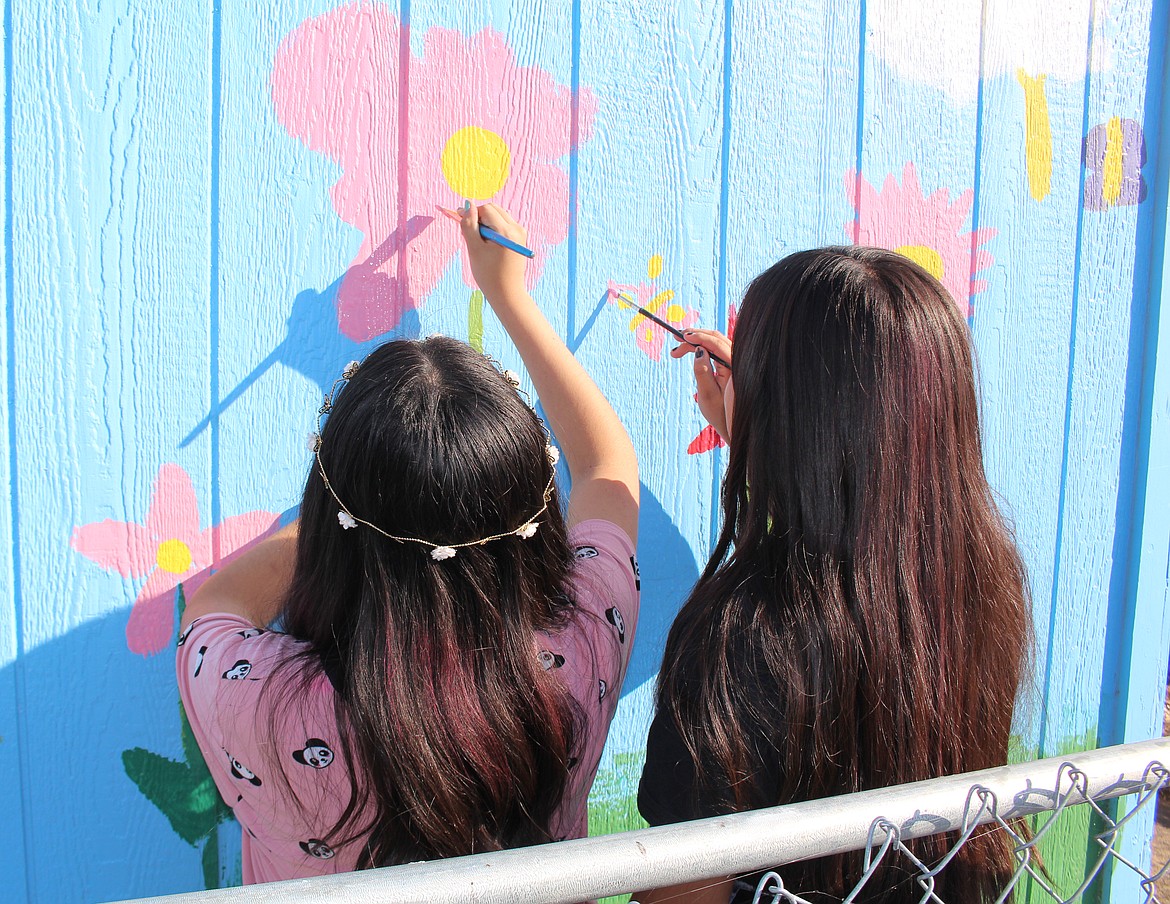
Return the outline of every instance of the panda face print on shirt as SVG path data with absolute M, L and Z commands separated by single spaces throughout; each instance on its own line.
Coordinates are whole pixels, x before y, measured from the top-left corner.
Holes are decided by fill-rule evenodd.
M 575 558 L 580 559 L 588 559 L 596 557 L 599 555 L 598 550 L 592 546 L 581 546 L 575 548 L 574 553 Z
M 240 680 L 248 678 L 252 668 L 252 662 L 242 659 L 237 661 L 234 665 L 223 673 L 221 677 L 228 680 Z
M 327 767 L 333 762 L 334 754 L 323 739 L 316 738 L 307 739 L 303 748 L 292 752 L 292 758 L 298 763 L 316 769 L 323 769 Z
M 299 843 L 300 848 L 306 853 L 318 859 L 326 860 L 331 859 L 334 855 L 334 851 L 323 841 L 319 839 L 311 838 L 307 841 Z
M 238 636 L 244 639 L 249 639 L 265 633 L 263 629 L 252 627 L 237 632 Z
M 624 619 L 616 606 L 607 609 L 605 613 L 607 619 L 614 627 L 617 630 L 620 642 L 624 644 L 625 640 L 625 632 Z
M 605 699 L 608 689 L 607 682 L 603 679 L 598 679 L 599 698 L 598 696 L 599 702 Z
M 262 783 L 261 779 L 247 767 L 234 758 L 230 753 L 224 751 L 228 758 L 230 766 L 231 775 L 235 778 L 247 781 L 254 786 L 259 787 Z
M 555 653 L 545 650 L 541 650 L 538 654 L 538 659 L 541 665 L 545 670 L 549 670 L 562 667 L 565 662 L 565 657 L 559 653 Z
M 631 556 L 629 560 L 635 581 L 635 589 L 640 591 L 640 569 L 636 557 Z

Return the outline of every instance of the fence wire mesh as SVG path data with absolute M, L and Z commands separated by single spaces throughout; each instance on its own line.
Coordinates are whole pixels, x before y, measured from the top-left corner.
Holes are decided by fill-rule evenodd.
M 1154 851 L 1147 869 L 1118 848 L 1125 828 L 1139 819 L 1139 814 L 1156 815 L 1162 791 L 1170 792 L 1170 771 L 1159 760 L 1148 764 L 1139 783 L 1124 782 L 1126 797 L 1114 797 L 1115 787 L 1094 795 L 1090 793 L 1089 776 L 1070 762 L 1061 763 L 1051 789 L 1029 787 L 1023 796 L 1050 797 L 1053 806 L 1042 815 L 1029 818 L 1029 832 L 1021 833 L 1019 817 L 1005 818 L 995 791 L 981 785 L 973 785 L 969 791 L 957 840 L 934 866 L 925 863 L 906 845 L 901 827 L 881 816 L 872 821 L 860 877 L 840 904 L 855 904 L 877 889 L 870 885 L 880 866 L 895 857 L 917 874 L 915 880 L 920 890 L 919 904 L 947 904 L 936 890 L 936 881 L 976 831 L 985 825 L 996 827 L 1010 837 L 1017 866 L 993 904 L 1026 900 L 1029 904 L 1082 902 L 1099 890 L 1100 881 L 1111 869 L 1115 877 L 1120 870 L 1135 876 L 1143 902 L 1162 902 L 1157 887 L 1170 868 L 1170 858 L 1159 863 Z M 1059 888 L 1052 868 L 1037 854 L 1070 808 L 1088 808 L 1094 831 L 1089 835 L 1091 859 L 1085 866 L 1083 879 L 1073 889 Z M 823 894 L 813 902 L 787 886 L 781 873 L 774 870 L 764 873 L 755 884 L 737 879 L 735 900 L 751 900 L 752 904 L 826 904 Z M 1017 795 L 1010 810 L 1019 813 L 1021 801 Z M 1100 894 L 1094 894 L 1092 900 L 1103 900 Z

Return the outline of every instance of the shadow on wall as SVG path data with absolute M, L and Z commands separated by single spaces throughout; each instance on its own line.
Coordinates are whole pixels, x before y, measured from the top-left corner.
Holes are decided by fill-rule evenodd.
M 338 297 L 342 284 L 357 284 L 362 298 L 362 309 L 375 319 L 386 309 L 400 306 L 407 287 L 399 286 L 397 277 L 379 271 L 399 242 L 399 233 L 395 230 L 365 261 L 355 264 L 322 291 L 306 289 L 295 296 L 286 325 L 285 335 L 266 357 L 262 360 L 211 409 L 179 443 L 180 449 L 188 445 L 275 364 L 281 364 L 305 376 L 319 387 L 322 397 L 327 393 L 347 362 L 362 359 L 378 345 L 395 338 L 416 338 L 421 333 L 416 301 L 410 301 L 394 329 L 362 342 L 351 339 L 340 330 L 338 318 Z M 405 241 L 410 242 L 432 219 L 428 217 L 412 217 L 405 226 Z
M 0 745 L 20 745 L 20 757 L 9 747 L 2 759 L 19 767 L 25 826 L 10 824 L 7 830 L 26 839 L 29 901 L 107 900 L 184 891 L 238 882 L 238 834 L 192 742 L 179 707 L 173 662 L 173 643 L 156 656 L 140 656 L 129 651 L 126 640 L 127 609 L 120 609 L 27 652 L 17 663 L 0 670 L 0 688 L 19 687 L 23 720 L 19 730 L 0 740 Z M 697 574 L 693 553 L 657 499 L 644 487 L 641 521 L 642 616 L 623 695 L 631 693 L 656 674 L 669 624 Z

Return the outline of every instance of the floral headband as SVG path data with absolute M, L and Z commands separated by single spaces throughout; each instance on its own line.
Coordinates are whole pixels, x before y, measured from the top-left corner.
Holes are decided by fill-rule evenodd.
M 554 470 L 543 492 L 543 506 L 516 529 L 474 540 L 460 543 L 440 544 L 422 538 L 393 535 L 374 524 L 355 516 L 341 500 L 328 478 L 320 456 L 322 420 L 332 409 L 334 397 L 340 384 L 347 382 L 355 376 L 361 365 L 359 361 L 351 361 L 333 384 L 318 411 L 317 430 L 309 436 L 309 448 L 314 454 L 323 483 L 339 506 L 338 522 L 345 531 L 362 525 L 390 539 L 404 543 L 416 543 L 429 548 L 431 559 L 441 561 L 454 557 L 459 549 L 484 545 L 492 541 L 512 536 L 529 539 L 535 535 L 540 523 L 536 519 L 546 512 L 552 498 L 552 490 L 555 480 L 555 466 L 560 456 L 559 450 L 550 443 L 546 443 L 546 454 Z M 502 374 L 532 408 L 531 400 L 521 387 L 518 375 L 508 369 Z M 544 422 L 540 419 L 547 437 L 548 432 Z

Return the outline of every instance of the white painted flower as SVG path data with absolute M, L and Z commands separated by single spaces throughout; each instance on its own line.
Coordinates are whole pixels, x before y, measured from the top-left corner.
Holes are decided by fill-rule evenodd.
M 347 380 L 352 379 L 360 367 L 360 362 L 355 360 L 348 363 L 342 373 L 343 378 Z
M 549 444 L 546 448 L 546 453 L 551 464 L 555 466 L 560 461 L 560 450 L 555 446 Z
M 307 437 L 307 447 L 310 452 L 317 452 L 321 445 L 321 438 L 319 434 L 314 432 L 310 432 Z
M 520 378 L 517 372 L 510 370 L 505 370 L 503 375 L 514 387 L 519 387 L 520 383 Z
M 530 539 L 536 534 L 538 526 L 538 522 L 533 521 L 524 525 L 515 531 L 515 534 L 523 539 Z
M 347 530 L 358 527 L 357 522 L 350 513 L 344 510 L 338 511 L 338 521 L 342 528 Z
M 456 550 L 448 546 L 439 546 L 432 549 L 430 554 L 433 560 L 440 561 L 452 558 L 456 555 Z

